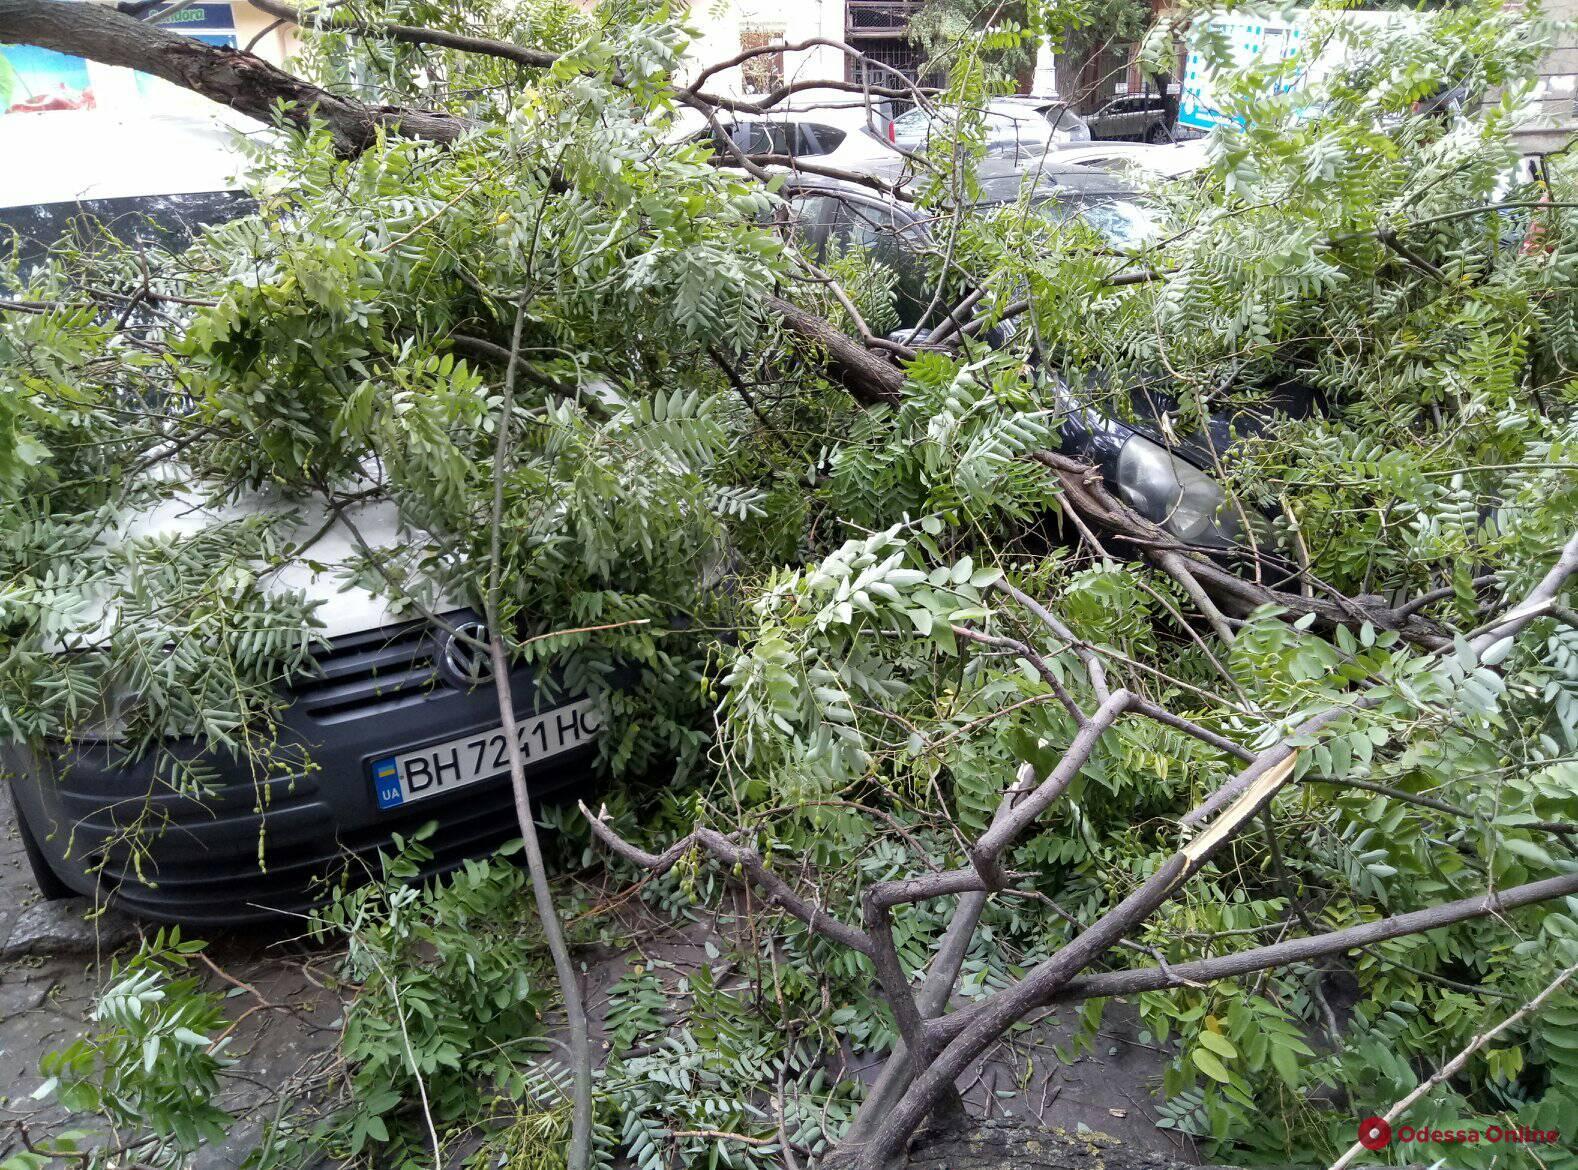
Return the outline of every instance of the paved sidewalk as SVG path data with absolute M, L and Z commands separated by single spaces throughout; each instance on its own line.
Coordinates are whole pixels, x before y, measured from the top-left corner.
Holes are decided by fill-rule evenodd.
M 41 903 L 28 868 L 9 800 L 0 799 L 0 1160 L 21 1145 L 14 1123 L 21 1120 L 38 1137 L 64 1122 L 62 1111 L 30 1096 L 40 1083 L 39 1058 L 82 1034 L 87 1013 L 117 954 L 135 950 L 140 931 L 153 929 L 112 913 L 86 922 L 87 902 Z M 236 1029 L 230 1054 L 239 1059 L 221 1104 L 240 1118 L 227 1143 L 204 1150 L 195 1163 L 196 1170 L 233 1170 L 256 1143 L 263 1122 L 274 1115 L 280 1091 L 333 1058 L 342 1004 L 318 982 L 333 972 L 333 959 L 319 956 L 278 932 L 252 929 L 211 936 L 208 954 L 224 974 L 208 973 L 209 986 L 229 989 L 234 1017 L 254 1008 Z M 1149 1086 L 1158 1082 L 1166 1056 L 1141 1040 L 1132 1006 L 1111 1004 L 1094 1053 L 1064 1066 L 1053 1051 L 1074 1035 L 1079 1008 L 1068 1008 L 967 1074 L 961 1082 L 973 1114 L 1078 1130 L 1080 1126 L 1119 1137 L 1131 1147 L 1191 1163 L 1197 1160 L 1186 1138 L 1154 1127 L 1157 1111 Z M 717 924 L 696 923 L 688 932 L 648 919 L 638 925 L 642 952 L 587 954 L 586 1000 L 597 1017 L 606 1006 L 606 992 L 631 958 L 660 955 L 678 968 L 709 962 L 704 942 Z
M 13 1123 L 21 1121 L 36 1138 L 49 1133 L 66 1119 L 61 1109 L 31 1096 L 43 1079 L 38 1072 L 40 1056 L 81 1036 L 86 1016 L 116 954 L 135 950 L 143 926 L 113 912 L 88 922 L 93 908 L 87 900 L 46 903 L 38 897 L 7 798 L 0 797 L 0 1159 L 19 1148 L 20 1140 Z M 331 1054 L 338 1036 L 339 1000 L 313 983 L 310 952 L 266 932 L 237 932 L 214 936 L 208 954 L 227 975 L 256 989 L 257 995 L 232 985 L 236 1015 L 258 1004 L 258 997 L 281 1007 L 255 1010 L 237 1028 L 231 1050 L 245 1079 L 228 1079 L 224 1105 L 241 1118 L 228 1142 L 203 1151 L 194 1165 L 202 1170 L 231 1170 L 255 1142 L 262 1119 L 255 1106 L 266 1099 L 272 1117 L 274 1092 L 321 1056 Z M 209 985 L 224 988 L 225 980 L 209 972 Z

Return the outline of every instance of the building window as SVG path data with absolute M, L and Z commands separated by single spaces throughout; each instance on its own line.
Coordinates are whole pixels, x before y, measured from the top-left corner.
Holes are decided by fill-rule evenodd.
M 920 71 L 925 62 L 925 53 L 908 39 L 909 23 L 921 8 L 921 0 L 845 0 L 845 41 L 866 57 L 865 62 L 846 57 L 846 81 L 890 87 L 900 83 L 897 74 L 912 82 L 921 81 Z
M 783 50 L 760 53 L 741 63 L 742 91 L 748 95 L 763 95 L 781 86 L 785 83 L 785 64 Z M 741 31 L 741 51 L 761 49 L 774 44 L 781 44 L 784 39 L 784 29 L 748 28 Z

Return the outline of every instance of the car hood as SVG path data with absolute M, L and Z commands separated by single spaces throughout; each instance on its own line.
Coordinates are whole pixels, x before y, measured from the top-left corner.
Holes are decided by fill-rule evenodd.
M 375 551 L 410 547 L 426 535 L 402 523 L 395 502 L 378 496 L 332 509 L 319 497 L 290 496 L 272 489 L 245 491 L 217 503 L 205 497 L 196 486 L 184 486 L 172 496 L 151 507 L 129 510 L 101 538 L 104 545 L 121 545 L 134 540 L 194 535 L 218 523 L 258 516 L 289 516 L 290 522 L 281 532 L 281 539 L 295 547 L 295 556 L 287 563 L 261 575 L 257 584 L 266 594 L 277 595 L 298 591 L 314 604 L 321 636 L 332 638 L 389 625 L 412 617 L 409 605 L 403 609 L 387 596 L 351 582 L 348 566 L 361 557 L 364 544 Z M 76 629 L 90 631 L 72 637 L 73 645 L 91 644 L 106 637 L 118 618 L 112 594 L 105 593 L 96 612 L 90 610 Z M 438 610 L 453 610 L 458 604 L 441 595 L 430 600 Z M 52 649 L 67 648 L 58 641 Z

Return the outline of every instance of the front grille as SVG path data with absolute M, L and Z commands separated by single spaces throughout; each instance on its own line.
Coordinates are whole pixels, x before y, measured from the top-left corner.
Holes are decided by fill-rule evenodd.
M 434 855 L 423 872 L 441 874 L 519 834 L 507 776 L 480 781 L 458 793 L 396 810 L 376 811 L 364 762 L 372 755 L 497 724 L 498 712 L 492 688 L 463 688 L 437 667 L 443 627 L 475 618 L 466 610 L 445 615 L 445 622 L 409 621 L 335 639 L 316 659 L 315 669 L 292 685 L 287 729 L 317 765 L 291 775 L 253 777 L 236 761 L 216 760 L 213 789 L 200 797 L 162 790 L 149 764 L 130 774 L 100 745 L 62 763 L 60 783 L 49 786 L 46 808 L 53 852 L 77 881 L 96 882 L 129 911 L 209 926 L 269 918 L 273 911 L 301 912 L 324 898 L 324 879 L 356 881 L 378 872 L 378 853 L 431 819 L 438 827 L 425 843 Z M 587 781 L 592 746 L 533 765 L 527 781 L 534 801 Z M 517 671 L 517 712 L 523 715 L 543 699 L 535 674 Z M 391 717 L 386 712 L 423 705 Z
M 435 661 L 437 629 L 428 621 L 418 620 L 337 638 L 315 658 L 316 668 L 293 684 L 292 691 L 302 710 L 313 719 L 326 725 L 383 713 L 422 702 L 441 680 Z

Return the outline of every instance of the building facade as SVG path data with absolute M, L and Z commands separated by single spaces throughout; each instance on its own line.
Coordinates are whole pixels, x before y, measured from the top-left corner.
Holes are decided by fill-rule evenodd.
M 802 49 L 772 51 L 715 75 L 708 87 L 735 96 L 759 95 L 787 82 L 868 80 L 873 84 L 892 83 L 895 73 L 917 81 L 925 55 L 908 38 L 909 22 L 921 6 L 921 0 L 793 0 L 787 3 L 770 0 L 723 0 L 692 7 L 691 24 L 701 32 L 688 53 L 693 74 L 713 62 L 726 60 L 743 51 L 779 44 L 799 44 L 812 40 L 826 41 Z M 867 60 L 849 56 L 836 45 L 847 44 Z
M 1544 154 L 1564 148 L 1578 135 L 1578 25 L 1578 0 L 1548 0 L 1540 6 L 1543 14 L 1552 20 L 1567 23 L 1557 33 L 1552 47 L 1540 65 L 1529 122 L 1516 133 L 1521 146 L 1526 154 Z
M 898 78 L 936 83 L 938 79 L 921 77 L 927 55 L 909 36 L 910 23 L 923 6 L 923 0 L 723 0 L 713 3 L 697 0 L 690 11 L 690 23 L 701 33 L 688 52 L 692 76 L 711 63 L 728 59 L 745 50 L 777 44 L 798 44 L 814 38 L 844 43 L 861 56 L 850 56 L 835 45 L 823 44 L 769 53 L 713 76 L 708 87 L 735 97 L 762 94 L 785 82 L 829 80 L 890 85 Z M 1086 63 L 1077 81 L 1082 106 L 1095 107 L 1116 94 L 1145 91 L 1149 83 L 1134 65 L 1134 45 L 1108 45 Z M 1052 54 L 1042 46 L 1033 69 L 1019 79 L 1021 91 L 1045 96 L 1059 93 Z

